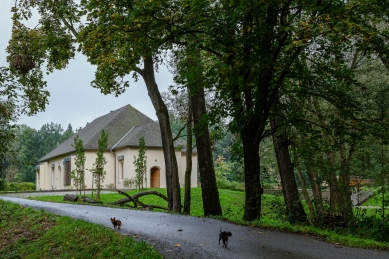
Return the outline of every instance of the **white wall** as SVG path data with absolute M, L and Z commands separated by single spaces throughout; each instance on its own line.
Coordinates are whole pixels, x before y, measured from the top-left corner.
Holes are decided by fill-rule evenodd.
M 127 148 L 129 147 L 110 152 L 105 152 L 104 157 L 106 158 L 107 162 L 104 167 L 106 174 L 103 184 L 104 188 L 109 184 L 113 184 L 119 189 L 124 188 L 123 183 L 124 179 L 133 179 L 136 175 L 134 163 L 134 156 L 138 157 L 138 148 L 134 147 Z M 64 186 L 64 177 L 65 169 L 62 161 L 67 157 L 71 157 L 71 170 L 76 170 L 74 153 L 73 155 L 60 156 L 49 160 L 40 164 L 39 175 L 39 182 L 37 178 L 37 190 L 53 190 L 74 189 L 73 180 L 70 186 Z M 147 187 L 150 187 L 150 171 L 152 167 L 158 167 L 160 171 L 160 188 L 166 188 L 166 172 L 163 152 L 161 148 L 156 148 L 148 147 L 146 152 L 147 160 Z M 85 180 L 86 188 L 88 189 L 92 188 L 92 172 L 90 171 L 93 167 L 96 157 L 96 151 L 86 151 L 85 154 L 86 158 L 85 167 Z M 176 152 L 178 166 L 180 186 L 184 188 L 186 163 L 185 152 L 177 151 Z M 192 168 L 191 187 L 197 187 L 197 154 L 192 154 Z M 123 163 L 123 180 L 120 177 L 118 156 L 124 156 Z M 51 165 L 54 164 L 54 180 L 52 177 L 52 172 Z M 94 188 L 97 186 L 93 183 Z

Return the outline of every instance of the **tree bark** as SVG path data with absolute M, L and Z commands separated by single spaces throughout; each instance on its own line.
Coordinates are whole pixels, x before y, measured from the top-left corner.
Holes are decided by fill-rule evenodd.
M 166 181 L 168 201 L 168 209 L 177 213 L 181 213 L 181 200 L 177 161 L 175 153 L 172 135 L 169 118 L 168 110 L 162 99 L 155 79 L 154 70 L 154 65 L 152 57 L 144 57 L 144 69 L 140 73 L 144 80 L 145 81 L 149 96 L 156 112 L 160 127 L 162 140 L 162 145 L 164 154 L 166 173 Z
M 283 188 L 283 194 L 289 221 L 293 224 L 298 223 L 308 223 L 307 217 L 301 202 L 294 174 L 294 166 L 291 160 L 288 148 L 289 141 L 285 132 L 277 128 L 278 124 L 277 120 L 278 119 L 274 118 L 270 120 L 271 127 L 274 132 L 272 135 L 277 161 L 279 171 Z
M 140 201 L 139 202 L 139 198 L 144 196 L 147 195 L 156 195 L 162 198 L 166 201 L 168 201 L 168 198 L 164 195 L 163 194 L 156 191 L 147 191 L 138 193 L 132 196 L 124 192 L 117 189 L 115 189 L 118 193 L 123 195 L 127 197 L 126 198 L 113 202 L 112 202 L 108 204 L 117 205 L 123 205 L 128 202 L 131 202 L 135 205 L 131 206 L 134 208 L 138 207 L 138 205 L 147 210 L 151 210 L 154 208 L 162 209 L 164 210 L 168 210 L 168 208 L 157 205 L 155 205 L 145 204 Z
M 316 214 L 315 209 L 313 206 L 311 198 L 309 196 L 306 183 L 303 175 L 300 169 L 297 169 L 297 173 L 301 184 L 301 192 L 303 193 L 304 197 L 304 198 L 307 202 L 308 207 L 309 211 L 310 215 L 311 213 L 311 218 Z
M 214 169 L 210 138 L 207 123 L 202 124 L 202 120 L 206 115 L 204 88 L 201 87 L 195 91 L 191 90 L 191 99 L 193 111 L 193 118 L 196 129 L 195 130 L 195 134 L 196 140 L 201 183 L 203 203 L 204 212 L 204 216 L 218 215 L 222 215 L 222 211 L 220 203 L 216 180 L 216 177 Z
M 336 211 L 337 209 L 337 204 L 340 204 L 338 181 L 336 175 L 335 165 L 336 161 L 336 156 L 335 151 L 327 151 L 326 154 L 328 161 L 328 166 L 326 169 L 327 173 L 326 174 L 328 181 L 330 189 L 330 207 L 332 211 Z
M 192 108 L 190 94 L 190 90 L 188 87 L 187 92 L 188 90 L 188 110 L 187 131 L 187 135 L 186 156 L 186 161 L 185 182 L 184 207 L 184 214 L 189 215 L 190 215 L 191 199 L 191 184 L 192 162 Z
M 311 185 L 313 198 L 313 202 L 315 206 L 316 213 L 320 214 L 323 210 L 323 201 L 321 189 L 321 186 L 318 175 L 317 170 L 310 161 L 307 160 L 310 158 L 305 158 L 305 163 L 304 163 L 307 170 L 308 177 Z
M 350 187 L 350 168 L 349 164 L 354 150 L 355 144 L 351 143 L 349 150 L 349 156 L 346 155 L 346 148 L 344 143 L 340 148 L 341 168 L 341 174 L 339 182 L 340 185 L 339 190 L 340 188 L 341 199 L 342 203 L 338 205 L 342 214 L 346 225 L 353 219 L 353 215 L 351 197 L 352 193 Z
M 259 145 L 259 141 L 256 141 L 255 137 L 257 133 L 257 128 L 248 126 L 241 129 L 241 134 L 243 146 L 244 156 L 244 165 L 245 187 L 245 201 L 244 220 L 251 221 L 256 219 L 260 219 L 261 215 L 261 190 L 262 190 L 260 182 L 260 168 Z
M 82 201 L 90 203 L 99 203 L 99 204 L 103 203 L 103 202 L 92 199 L 86 196 L 81 196 Z
M 71 194 L 65 194 L 64 199 L 65 200 L 71 201 L 73 202 L 77 202 L 79 198 L 77 195 Z
M 194 124 L 194 132 L 196 140 L 201 186 L 204 212 L 204 216 L 212 216 L 222 215 L 222 213 L 217 186 L 212 154 L 210 137 L 208 127 L 206 106 L 205 99 L 205 93 L 203 81 L 203 72 L 201 60 L 201 54 L 199 49 L 195 47 L 189 47 L 187 52 L 188 54 L 188 87 L 190 94 L 190 100 L 192 107 L 192 113 Z

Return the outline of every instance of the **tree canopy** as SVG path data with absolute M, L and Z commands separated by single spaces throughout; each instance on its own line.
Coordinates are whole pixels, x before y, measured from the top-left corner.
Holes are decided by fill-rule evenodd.
M 191 77 L 200 71 L 202 83 L 197 92 L 202 92 L 206 88 L 214 90 L 215 97 L 210 116 L 201 113 L 199 120 L 207 121 L 211 118 L 231 117 L 230 129 L 242 140 L 244 164 L 244 175 L 246 192 L 244 216 L 245 221 L 261 218 L 261 171 L 259 149 L 262 140 L 292 121 L 300 121 L 303 134 L 310 136 L 322 136 L 321 128 L 331 134 L 323 138 L 317 138 L 329 152 L 336 147 L 343 155 L 351 150 L 349 144 L 355 140 L 354 127 L 364 129 L 369 120 L 358 116 L 363 114 L 361 103 L 364 96 L 362 88 L 367 86 L 358 81 L 356 67 L 361 60 L 377 60 L 389 66 L 387 15 L 389 7 L 382 1 L 374 0 L 353 1 L 327 0 L 310 1 L 302 0 L 285 1 L 281 0 L 258 1 L 248 0 L 239 1 L 185 0 L 156 1 L 122 0 L 109 1 L 91 0 L 54 2 L 46 0 L 40 2 L 24 0 L 15 9 L 13 37 L 8 48 L 11 70 L 22 80 L 42 86 L 41 67 L 46 60 L 48 71 L 64 68 L 76 49 L 76 42 L 91 63 L 97 65 L 96 77 L 92 84 L 104 93 L 121 94 L 129 84 L 124 77 L 134 71 L 134 78 L 143 77 L 155 106 L 164 136 L 171 135 L 167 110 L 158 91 L 154 76 L 154 68 L 169 59 L 169 55 L 188 47 L 198 50 L 202 65 L 186 76 Z M 29 30 L 21 23 L 21 19 L 30 17 L 31 10 L 36 7 L 41 17 L 39 27 Z M 382 126 L 382 112 L 386 106 L 377 98 L 385 96 L 385 89 L 375 98 L 380 109 L 371 110 L 374 122 Z M 281 123 L 273 128 L 269 127 L 269 118 L 276 118 Z M 174 172 L 168 186 L 178 186 Z M 298 103 L 307 104 L 310 109 L 299 109 Z M 334 136 L 348 147 L 332 142 Z M 170 191 L 168 196 L 175 195 L 177 201 L 180 193 Z M 175 164 L 174 157 L 169 157 L 166 163 Z M 170 137 L 163 145 L 167 148 L 172 142 Z M 341 182 L 344 186 L 348 172 Z M 303 124 L 303 120 L 309 120 L 310 124 Z M 330 109 L 332 113 L 322 113 Z M 364 102 L 367 108 L 370 102 Z M 181 205 L 175 204 L 175 210 Z M 358 86 L 362 92 L 357 93 Z M 349 167 L 343 163 L 344 169 Z

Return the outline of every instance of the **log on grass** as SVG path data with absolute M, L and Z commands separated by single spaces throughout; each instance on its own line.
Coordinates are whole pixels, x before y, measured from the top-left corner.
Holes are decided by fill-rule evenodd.
M 81 197 L 84 202 L 91 203 L 97 203 L 99 204 L 103 203 L 103 202 L 95 200 L 91 198 L 84 196 Z
M 163 194 L 159 192 L 151 190 L 152 191 L 146 191 L 138 193 L 132 196 L 133 199 L 137 200 L 141 197 L 147 195 L 156 195 L 162 198 L 166 201 L 168 201 L 167 197 Z
M 121 199 L 117 201 L 108 203 L 108 204 L 113 205 L 125 205 L 129 206 L 133 208 L 136 208 L 137 205 L 135 205 L 137 204 L 132 201 L 134 200 L 132 200 L 128 198 L 124 198 L 122 199 Z M 134 204 L 134 205 L 130 206 L 132 205 L 126 204 L 128 202 L 133 202 Z
M 115 188 L 115 189 L 118 193 L 123 195 L 127 197 L 128 201 L 125 201 L 128 202 L 130 201 L 133 202 L 134 206 L 132 207 L 136 208 L 138 205 L 136 201 L 129 195 L 126 193 Z M 126 199 L 123 199 L 119 201 L 123 201 Z M 118 203 L 120 204 L 124 204 L 125 202 L 122 203 Z
M 65 200 L 73 202 L 77 202 L 79 197 L 77 195 L 71 194 L 65 194 L 64 199 Z
M 156 195 L 162 198 L 167 201 L 167 197 L 164 195 L 156 191 L 147 191 L 136 194 L 132 196 L 124 192 L 117 189 L 115 189 L 118 193 L 123 195 L 127 197 L 127 198 L 122 199 L 111 203 L 109 204 L 116 205 L 123 205 L 128 202 L 132 201 L 134 205 L 133 208 L 136 208 L 138 205 L 147 210 L 151 210 L 154 208 L 162 209 L 164 210 L 168 210 L 168 208 L 167 207 L 163 207 L 156 205 L 145 204 L 140 201 L 139 200 L 140 197 L 147 195 Z

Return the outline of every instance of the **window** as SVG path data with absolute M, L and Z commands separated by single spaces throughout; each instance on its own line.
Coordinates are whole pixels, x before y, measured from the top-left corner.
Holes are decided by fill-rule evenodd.
M 71 185 L 71 168 L 70 157 L 66 157 L 68 158 L 65 158 L 63 163 L 64 165 L 64 185 L 67 186 Z
M 123 160 L 119 161 L 119 179 L 122 180 L 123 180 L 124 176 L 124 171 Z
M 36 182 L 37 186 L 40 186 L 40 166 L 38 166 L 40 165 L 36 166 Z
M 51 187 L 53 188 L 55 185 L 55 164 L 51 164 Z
M 123 167 L 124 161 L 124 156 L 122 155 L 117 157 L 118 160 L 119 180 L 123 180 L 124 178 L 124 165 Z

